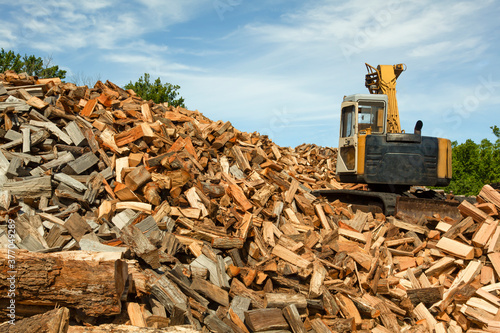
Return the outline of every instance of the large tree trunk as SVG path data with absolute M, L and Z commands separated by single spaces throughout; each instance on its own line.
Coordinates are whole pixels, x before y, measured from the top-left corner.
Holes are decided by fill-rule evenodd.
M 128 275 L 127 263 L 120 260 L 122 253 L 102 253 L 79 251 L 74 251 L 46 254 L 29 252 L 24 250 L 15 250 L 15 274 L 11 270 L 9 259 L 13 259 L 11 249 L 10 258 L 7 250 L 0 250 L 0 320 L 8 320 L 7 306 L 11 301 L 8 295 L 12 279 L 7 279 L 15 275 L 15 294 L 16 318 L 21 318 L 35 314 L 45 312 L 48 307 L 53 308 L 57 305 L 80 310 L 88 316 L 113 315 L 121 313 L 121 296 L 124 290 Z

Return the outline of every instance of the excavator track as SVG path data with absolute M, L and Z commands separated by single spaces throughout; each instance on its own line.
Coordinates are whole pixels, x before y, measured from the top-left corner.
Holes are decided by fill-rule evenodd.
M 376 192 L 357 190 L 318 190 L 311 193 L 316 196 L 321 196 L 332 202 L 336 200 L 349 204 L 352 204 L 355 208 L 374 213 L 383 213 L 386 215 L 394 215 L 395 211 L 397 195 L 392 193 Z
M 461 220 L 462 216 L 458 209 L 459 203 L 454 201 L 448 201 L 436 199 L 416 198 L 401 196 L 399 196 L 396 203 L 395 216 L 402 216 L 418 221 L 425 216 L 432 216 L 437 213 L 441 218 L 448 217 L 454 220 Z
M 331 202 L 338 200 L 341 202 L 353 205 L 353 208 L 367 212 L 378 213 L 382 213 L 387 216 L 401 216 L 415 222 L 419 221 L 423 216 L 432 216 L 438 213 L 441 218 L 447 216 L 455 220 L 461 219 L 461 215 L 458 209 L 459 202 L 434 199 L 411 197 L 401 194 L 382 192 L 354 190 L 318 190 L 311 193 L 316 196 L 322 196 Z

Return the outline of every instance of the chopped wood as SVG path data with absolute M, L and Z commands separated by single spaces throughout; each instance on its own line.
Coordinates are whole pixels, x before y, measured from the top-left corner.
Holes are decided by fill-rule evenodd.
M 240 296 L 249 298 L 253 307 L 261 309 L 265 308 L 264 301 L 260 294 L 253 290 L 248 288 L 240 281 L 236 278 L 233 278 L 231 284 L 229 295 L 234 298 L 236 296 Z
M 478 193 L 478 197 L 482 199 L 483 201 L 488 202 L 494 204 L 497 209 L 500 209 L 500 193 L 499 193 L 489 185 L 484 185 L 479 194 Z
M 288 262 L 301 268 L 307 268 L 313 264 L 309 261 L 299 256 L 293 252 L 280 245 L 276 245 L 272 250 L 272 254 L 273 254 Z
M 83 236 L 87 233 L 92 232 L 92 229 L 88 223 L 77 213 L 72 213 L 69 217 L 64 223 L 64 227 L 68 230 L 75 240 L 79 242 Z
M 86 139 L 81 129 L 78 125 L 76 121 L 72 121 L 67 124 L 65 128 L 65 129 L 72 141 L 76 146 L 82 146 L 86 143 Z
M 285 193 L 285 202 L 288 202 L 286 203 L 291 204 L 293 199 L 294 199 L 295 193 L 296 193 L 299 186 L 299 182 L 295 179 L 294 178 L 290 187 Z
M 91 100 L 90 100 L 86 103 L 84 108 L 83 109 L 80 113 L 82 116 L 89 117 L 91 116 L 97 104 L 97 99 L 93 99 Z
M 78 181 L 74 178 L 64 173 L 56 173 L 58 174 L 54 174 L 54 179 L 58 181 L 62 182 L 67 185 L 79 192 L 85 192 L 87 189 L 87 187 L 79 181 Z
M 283 309 L 283 314 L 288 322 L 291 328 L 294 333 L 306 333 L 307 331 L 303 323 L 299 313 L 295 305 L 291 304 L 292 305 L 289 305 Z
M 331 230 L 330 224 L 329 223 L 326 217 L 322 207 L 320 204 L 316 204 L 314 207 L 317 214 L 321 222 L 323 227 L 326 231 Z
M 318 333 L 331 333 L 332 331 L 320 318 L 316 318 L 312 320 L 311 321 L 311 325 L 315 332 Z
M 145 103 L 144 102 L 141 106 L 141 111 L 145 121 L 148 122 L 153 122 L 153 116 L 151 110 L 149 106 L 149 104 Z
M 144 137 L 152 136 L 151 129 L 145 124 L 140 124 L 127 131 L 122 132 L 114 136 L 115 143 L 119 148 L 125 145 L 133 142 Z
M 223 306 L 229 307 L 229 299 L 228 292 L 219 287 L 218 287 L 211 283 L 207 281 L 201 279 L 195 278 L 191 286 L 192 289 L 200 293 L 206 297 L 214 301 Z
M 439 260 L 433 263 L 433 265 L 426 270 L 425 273 L 428 276 L 432 276 L 438 273 L 440 273 L 444 270 L 448 268 L 455 263 L 455 259 L 451 257 L 444 257 Z
M 451 239 L 446 237 L 442 237 L 436 245 L 437 248 L 463 259 L 469 259 L 469 260 L 474 258 L 474 249 L 473 247 Z
M 488 214 L 487 214 L 470 203 L 466 200 L 464 200 L 458 207 L 459 211 L 463 214 L 461 215 L 472 217 L 476 222 L 480 223 L 484 221 L 488 216 Z
M 246 311 L 245 314 L 245 322 L 253 332 L 258 332 L 274 330 L 285 330 L 289 328 L 288 324 L 283 315 L 282 310 L 274 308 L 269 309 L 261 309 Z
M 151 179 L 151 175 L 146 169 L 144 166 L 140 166 L 135 168 L 129 173 L 128 173 L 124 180 L 126 185 L 131 191 L 135 191 L 136 190 L 147 182 Z
M 245 195 L 241 188 L 238 185 L 234 184 L 229 184 L 230 195 L 233 197 L 236 202 L 240 205 L 243 210 L 247 211 L 252 209 L 253 205 L 248 200 Z
M 488 256 L 494 269 L 496 273 L 500 276 L 500 253 L 496 252 L 494 253 L 489 253 Z
M 488 253 L 497 252 L 499 252 L 500 250 L 500 224 L 495 230 L 494 234 L 493 234 L 489 243 L 488 249 Z
M 116 208 L 117 210 L 130 209 L 140 211 L 147 213 L 151 213 L 152 212 L 152 208 L 151 204 L 136 202 L 117 202 L 116 204 Z
M 195 208 L 200 209 L 201 213 L 201 217 L 204 217 L 208 215 L 208 211 L 206 207 L 197 192 L 197 191 L 196 187 L 192 187 L 192 188 L 185 192 L 185 195 L 191 206 L 191 207 Z
M 167 310 L 173 319 L 177 316 L 183 319 L 188 307 L 187 296 L 183 294 L 179 287 L 165 276 L 164 275 L 160 275 L 153 271 L 148 269 L 145 273 L 148 279 L 148 283 L 150 287 L 151 293 Z
M 498 226 L 498 221 L 490 217 L 487 217 L 489 218 L 485 219 L 475 234 L 472 239 L 472 244 L 476 247 L 481 247 L 481 248 L 485 246 L 493 235 L 495 231 Z
M 49 175 L 44 177 L 38 177 L 25 180 L 12 182 L 8 182 L 3 185 L 3 190 L 9 190 L 10 194 L 21 198 L 31 198 L 50 197 L 52 191 L 51 178 Z
M 422 234 L 427 234 L 429 230 L 427 228 L 413 224 L 404 222 L 399 220 L 395 218 L 390 218 L 390 223 L 396 227 L 406 230 L 410 231 L 414 231 L 415 233 Z
M 443 235 L 443 237 L 446 237 L 450 239 L 454 239 L 468 229 L 468 228 L 474 224 L 474 221 L 472 217 L 469 216 L 464 219 L 453 224 Z
M 430 306 L 435 303 L 441 300 L 443 296 L 443 286 L 439 287 L 435 287 L 423 288 L 411 289 L 407 290 L 407 294 L 412 303 L 416 306 L 421 303 L 425 304 L 426 306 Z
M 305 296 L 301 294 L 274 293 L 266 293 L 264 300 L 265 300 L 265 308 L 284 308 L 289 305 L 293 304 L 295 306 L 299 309 L 305 309 L 307 306 L 307 300 Z
M 92 152 L 88 152 L 75 160 L 68 163 L 66 167 L 65 167 L 63 171 L 68 174 L 74 175 L 78 175 L 81 174 L 99 162 L 99 158 L 93 153 Z
M 342 294 L 338 293 L 336 297 L 338 305 L 345 318 L 354 318 L 354 320 L 356 324 L 357 325 L 361 324 L 361 316 L 357 308 L 352 300 Z
M 137 303 L 131 302 L 127 304 L 127 311 L 132 325 L 134 326 L 143 327 L 147 327 L 146 322 L 142 313 L 140 305 Z
M 131 247 L 132 250 L 147 263 L 153 268 L 155 269 L 160 267 L 159 256 L 158 250 L 143 233 L 136 225 L 130 225 L 122 229 L 121 238 L 125 244 Z
M 354 229 L 359 232 L 362 232 L 368 220 L 368 213 L 366 213 L 360 210 L 358 210 L 352 219 L 345 222 L 345 224 L 346 224 Z
M 413 312 L 418 320 L 425 320 L 425 323 L 430 332 L 431 331 L 432 331 L 435 326 L 436 326 L 438 322 L 425 306 L 422 302 L 414 308 Z
M 51 132 L 55 135 L 66 144 L 70 145 L 74 143 L 73 142 L 70 137 L 70 136 L 65 133 L 54 124 L 55 123 L 42 121 L 30 120 L 29 124 L 34 126 L 44 128 Z
M 211 244 L 213 248 L 224 249 L 231 249 L 236 248 L 238 249 L 243 248 L 244 242 L 245 241 L 241 238 L 237 237 L 217 237 L 212 239 Z
M 22 136 L 23 144 L 22 149 L 23 153 L 29 153 L 31 149 L 31 142 L 30 129 L 28 128 L 24 128 L 20 130 L 22 131 Z
M 243 319 L 238 315 L 236 313 L 231 307 L 228 311 L 228 315 L 229 315 L 232 322 L 244 333 L 250 333 L 247 327 L 245 326 L 244 321 L 244 316 Z
M 49 104 L 43 101 L 39 98 L 35 96 L 34 96 L 25 102 L 29 105 L 37 109 L 42 110 L 46 108 Z
M 245 173 L 250 171 L 251 169 L 250 165 L 247 159 L 244 155 L 240 148 L 237 146 L 233 146 L 231 150 L 235 158 L 237 163 L 241 170 L 243 170 Z
M 327 271 L 324 266 L 320 263 L 315 261 L 313 264 L 313 273 L 311 278 L 310 285 L 309 294 L 311 298 L 316 298 L 320 296 L 322 296 L 321 295 L 323 291 L 322 287 L 327 274 Z

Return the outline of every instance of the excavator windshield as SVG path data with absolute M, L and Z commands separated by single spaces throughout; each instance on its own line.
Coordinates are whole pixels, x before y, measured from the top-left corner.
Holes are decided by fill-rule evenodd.
M 373 102 L 360 101 L 358 107 L 358 129 L 360 133 L 384 133 L 384 102 Z

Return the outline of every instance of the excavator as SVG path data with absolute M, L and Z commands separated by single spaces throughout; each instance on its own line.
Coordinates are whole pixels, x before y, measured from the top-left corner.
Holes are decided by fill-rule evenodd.
M 369 191 L 355 190 L 320 190 L 313 194 L 325 197 L 331 201 L 338 199 L 344 202 L 359 206 L 363 210 L 381 211 L 387 215 L 394 215 L 399 212 L 414 216 L 426 212 L 438 213 L 450 216 L 457 216 L 456 204 L 425 198 L 432 191 L 408 192 L 414 186 L 447 186 L 452 178 L 451 142 L 447 139 L 422 135 L 423 121 L 417 120 L 413 133 L 406 133 L 401 128 L 396 93 L 396 82 L 402 72 L 407 69 L 405 64 L 371 66 L 365 63 L 368 73 L 365 77 L 365 85 L 371 94 L 355 94 L 344 97 L 341 107 L 339 144 L 336 169 L 337 180 L 344 183 L 363 183 L 368 185 Z

